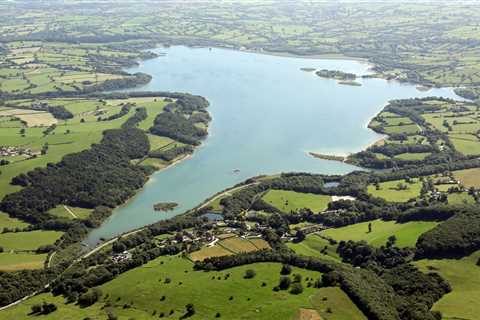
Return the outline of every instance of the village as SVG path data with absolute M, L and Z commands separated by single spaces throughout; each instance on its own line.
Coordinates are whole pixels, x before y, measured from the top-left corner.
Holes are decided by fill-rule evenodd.
M 40 155 L 40 152 L 31 150 L 32 149 L 12 146 L 0 146 L 0 157 L 10 157 L 23 156 L 28 159 L 28 158 L 32 158 L 37 156 Z

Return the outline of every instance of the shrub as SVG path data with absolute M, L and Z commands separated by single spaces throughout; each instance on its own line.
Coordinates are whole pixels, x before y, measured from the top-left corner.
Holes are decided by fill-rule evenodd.
M 290 287 L 291 281 L 292 280 L 288 277 L 284 277 L 286 276 L 282 277 L 281 276 L 279 283 L 279 288 L 282 290 L 286 290 Z
M 251 279 L 255 277 L 256 276 L 256 272 L 252 269 L 247 269 L 249 270 L 246 270 L 244 277 L 246 279 Z
M 292 284 L 290 292 L 292 294 L 299 294 L 303 292 L 303 287 L 301 283 L 296 282 Z

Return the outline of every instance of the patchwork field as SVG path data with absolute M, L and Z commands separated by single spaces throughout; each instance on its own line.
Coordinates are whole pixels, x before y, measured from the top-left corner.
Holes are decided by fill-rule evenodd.
M 375 220 L 375 221 L 359 223 L 339 228 L 328 229 L 320 233 L 323 235 L 339 241 L 344 240 L 365 241 L 369 244 L 378 247 L 382 245 L 385 245 L 389 237 L 393 235 L 397 238 L 396 246 L 401 247 L 414 247 L 419 236 L 424 233 L 434 228 L 439 223 L 433 222 L 424 222 L 418 221 L 399 224 L 394 221 L 389 221 Z M 372 232 L 368 232 L 368 224 L 372 223 Z
M 379 183 L 379 190 L 373 185 L 368 185 L 368 193 L 376 197 L 382 198 L 388 201 L 395 202 L 405 202 L 411 199 L 419 196 L 422 184 L 418 179 L 412 179 L 412 183 L 408 183 L 404 180 L 398 180 Z
M 478 251 L 467 257 L 457 260 L 453 259 L 431 260 L 420 260 L 415 263 L 423 272 L 437 272 L 449 282 L 453 290 L 452 292 L 447 294 L 434 305 L 432 309 L 441 311 L 443 315 L 442 319 L 451 320 L 465 319 L 466 320 L 477 320 L 480 313 L 480 304 L 477 303 L 480 296 L 480 267 L 476 265 L 480 257 L 480 251 Z
M 300 209 L 307 208 L 315 212 L 319 212 L 324 211 L 327 207 L 329 202 L 331 202 L 331 197 L 326 195 L 321 195 L 305 193 L 301 193 L 292 191 L 278 190 L 271 190 L 266 193 L 262 199 L 271 205 L 287 213 L 292 211 L 296 211 Z
M 229 237 L 219 241 L 213 246 L 203 248 L 198 251 L 194 252 L 190 254 L 190 258 L 194 261 L 200 261 L 210 257 L 230 255 L 243 252 L 250 252 L 259 250 L 264 249 L 269 249 L 270 247 L 266 241 L 262 239 L 247 239 L 239 237 Z
M 101 140 L 103 130 L 118 128 L 134 113 L 134 107 L 131 108 L 129 113 L 119 118 L 107 121 L 99 121 L 98 118 L 104 118 L 119 113 L 123 104 L 129 103 L 135 106 L 147 107 L 147 119 L 139 124 L 146 129 L 156 116 L 163 108 L 166 103 L 162 97 L 150 97 L 148 98 L 134 98 L 117 100 L 81 99 L 58 99 L 40 100 L 36 102 L 45 102 L 51 105 L 61 105 L 74 114 L 74 118 L 66 121 L 59 121 L 55 129 L 48 134 L 44 134 L 45 128 L 20 127 L 16 130 L 6 127 L 0 127 L 0 136 L 2 136 L 2 145 L 25 148 L 38 152 L 47 144 L 49 149 L 45 154 L 29 159 L 16 159 L 6 166 L 2 167 L 2 175 L 0 175 L 0 198 L 20 188 L 10 185 L 11 179 L 21 173 L 25 173 L 36 167 L 42 167 L 49 163 L 59 162 L 64 155 L 88 149 L 93 143 L 97 143 Z M 9 101 L 9 105 L 29 106 L 33 100 L 15 100 Z M 155 143 L 174 141 L 169 139 L 158 138 Z
M 86 308 L 80 308 L 73 304 L 65 304 L 63 297 L 54 297 L 50 294 L 41 294 L 19 305 L 0 313 L 1 319 L 33 319 L 37 317 L 29 315 L 31 306 L 42 301 L 53 302 L 58 306 L 58 310 L 50 315 L 42 316 L 42 319 L 75 319 L 106 317 L 106 313 L 110 312 L 122 319 L 147 319 L 163 317 L 179 319 L 185 312 L 185 305 L 193 302 L 196 312 L 190 319 L 213 319 L 219 312 L 222 319 L 292 319 L 301 308 L 317 310 L 325 320 L 342 320 L 365 319 L 352 302 L 337 288 L 316 289 L 308 286 L 308 282 L 317 280 L 321 274 L 292 267 L 292 274 L 302 274 L 304 292 L 295 296 L 287 291 L 273 292 L 272 288 L 279 282 L 281 265 L 273 263 L 259 263 L 233 268 L 219 272 L 197 272 L 192 270 L 192 263 L 176 255 L 175 257 L 160 257 L 143 266 L 127 272 L 112 281 L 100 286 L 103 293 L 102 301 Z M 247 269 L 253 269 L 257 275 L 252 279 L 243 279 Z M 164 280 L 170 278 L 169 284 Z M 107 302 L 110 306 L 104 308 Z M 326 312 L 328 308 L 332 313 Z

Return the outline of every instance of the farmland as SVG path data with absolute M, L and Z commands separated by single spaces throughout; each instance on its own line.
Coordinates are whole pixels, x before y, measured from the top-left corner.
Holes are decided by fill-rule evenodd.
M 409 183 L 404 180 L 397 180 L 395 181 L 391 181 L 380 183 L 378 189 L 373 185 L 368 186 L 368 192 L 373 196 L 382 198 L 388 201 L 397 202 L 405 202 L 420 195 L 421 186 L 421 182 L 417 180 L 414 180 Z
M 469 256 L 461 259 L 421 260 L 415 263 L 425 272 L 434 272 L 438 273 L 447 279 L 451 284 L 453 291 L 445 296 L 432 307 L 435 310 L 441 311 L 445 319 L 449 320 L 460 319 L 465 319 L 472 320 L 477 318 L 480 311 L 480 307 L 476 301 L 480 293 L 480 269 L 476 264 L 480 254 L 478 251 Z
M 289 243 L 288 247 L 295 251 L 296 253 L 308 256 L 322 257 L 326 258 L 330 258 L 336 260 L 340 259 L 336 251 L 336 246 L 332 245 L 326 240 L 318 235 L 314 233 L 307 236 L 305 240 L 301 242 L 297 243 Z M 320 253 L 326 246 L 326 254 Z
M 337 288 L 316 289 L 312 287 L 307 287 L 307 277 L 315 280 L 320 277 L 320 273 L 293 268 L 292 274 L 302 274 L 305 290 L 300 295 L 293 295 L 284 290 L 276 292 L 271 289 L 279 283 L 281 265 L 272 263 L 258 263 L 218 272 L 209 272 L 193 271 L 190 261 L 177 257 L 162 257 L 152 261 L 144 266 L 123 274 L 116 279 L 100 287 L 103 293 L 101 301 L 88 308 L 80 308 L 73 304 L 64 304 L 62 297 L 54 297 L 50 294 L 42 294 L 2 313 L 3 319 L 27 318 L 31 305 L 45 300 L 56 303 L 59 308 L 53 315 L 42 317 L 48 319 L 52 318 L 73 319 L 105 315 L 109 310 L 121 318 L 150 319 L 154 313 L 157 318 L 163 313 L 166 318 L 173 311 L 173 317 L 177 318 L 185 313 L 185 304 L 193 303 L 197 312 L 190 319 L 214 318 L 220 312 L 221 318 L 236 319 L 254 318 L 259 319 L 270 319 L 274 317 L 281 319 L 292 319 L 300 308 L 313 309 L 329 320 L 365 319 L 351 301 Z M 252 279 L 243 279 L 246 269 L 254 269 L 257 275 Z M 110 306 L 104 309 L 103 307 L 108 301 Z M 333 313 L 325 312 L 328 307 Z M 145 282 L 141 279 L 151 279 Z M 282 300 L 281 304 L 275 303 Z M 170 281 L 166 282 L 167 277 Z
M 306 1 L 162 1 L 22 1 L 0 1 L 0 229 L 0 308 L 35 292 L 41 293 L 0 312 L 1 319 L 204 319 L 427 320 L 444 319 L 474 319 L 478 316 L 480 247 L 480 170 L 480 12 L 475 4 L 448 2 L 371 3 Z M 448 86 L 467 100 L 433 97 L 389 100 L 367 126 L 382 138 L 361 152 L 322 160 L 340 160 L 345 163 L 318 162 L 318 171 L 299 161 L 297 167 L 306 173 L 287 172 L 273 176 L 248 177 L 267 154 L 282 150 L 286 162 L 292 154 L 317 143 L 338 142 L 334 130 L 324 127 L 324 114 L 296 109 L 285 125 L 268 128 L 265 118 L 250 117 L 244 124 L 242 104 L 266 103 L 284 113 L 278 92 L 270 98 L 261 88 L 262 75 L 249 78 L 243 74 L 226 99 L 217 99 L 225 87 L 203 79 L 198 87 L 193 80 L 205 71 L 183 59 L 182 50 L 201 60 L 233 52 L 216 47 L 277 55 L 356 60 L 370 65 L 363 67 L 351 61 L 346 63 L 369 73 L 358 75 L 359 82 L 328 83 L 331 96 L 338 90 L 367 90 L 380 84 L 395 87 L 395 96 L 386 91 L 367 97 L 379 105 L 391 97 L 402 97 L 416 88 L 400 86 L 396 81 L 417 85 L 417 96 L 428 96 L 421 92 Z M 191 154 L 207 135 L 211 118 L 205 110 L 209 102 L 195 95 L 160 92 L 127 92 L 151 82 L 152 77 L 144 73 L 129 73 L 135 65 L 149 73 L 149 58 L 159 58 L 159 74 L 147 89 L 190 91 L 208 95 L 228 116 L 219 115 L 211 145 L 192 161 L 157 175 L 153 194 L 124 206 L 144 185 L 155 169 L 162 169 Z M 152 204 L 178 203 L 179 208 L 194 207 L 207 192 L 236 184 L 183 214 L 176 210 L 163 218 L 147 217 Z M 205 65 L 208 76 L 227 84 L 236 76 L 221 58 Z M 313 59 L 312 64 L 294 68 L 296 75 L 267 82 L 292 90 L 291 80 L 317 69 Z M 302 130 L 320 129 L 332 135 L 327 142 L 295 129 L 293 120 L 314 120 Z M 298 108 L 308 105 L 302 92 L 281 90 L 284 99 L 295 97 L 288 106 Z M 242 136 L 235 123 L 242 123 L 254 135 L 252 140 L 215 140 Z M 234 52 L 252 64 L 280 58 Z M 242 148 L 241 143 L 268 140 L 259 153 Z M 364 115 L 354 102 L 348 112 L 355 121 Z M 178 61 L 189 73 L 168 69 Z M 250 97 L 239 84 L 256 86 Z M 362 135 L 346 134 L 353 145 Z M 107 241 L 119 228 L 127 233 Z M 327 111 L 339 111 L 325 98 Z M 226 161 L 239 150 L 248 162 L 239 157 Z M 282 129 L 298 133 L 290 140 Z M 322 84 L 313 91 L 316 99 L 322 92 Z M 363 85 L 363 89 L 336 85 L 340 84 Z M 215 161 L 205 161 L 213 149 Z M 344 163 L 370 170 L 358 170 Z M 281 136 L 277 145 L 271 138 Z M 287 59 L 293 65 L 301 60 Z
M 472 169 L 470 169 L 458 171 L 454 171 L 453 174 L 456 179 L 463 185 L 468 188 L 472 187 L 476 188 L 480 188 L 480 169 L 476 168 Z
M 0 246 L 4 248 L 6 251 L 11 250 L 34 250 L 43 245 L 53 244 L 62 234 L 61 232 L 53 231 L 32 231 L 28 232 L 16 232 L 4 233 L 0 234 Z
M 205 247 L 197 251 L 190 254 L 190 258 L 194 261 L 201 261 L 205 259 L 210 257 L 214 257 L 230 255 L 239 253 L 244 252 L 251 252 L 263 249 L 269 249 L 270 247 L 267 242 L 262 239 L 245 239 L 240 237 L 230 236 L 219 241 L 214 245 Z
M 326 209 L 328 204 L 331 200 L 331 196 L 294 192 L 295 191 L 274 190 L 270 190 L 263 198 L 263 200 L 275 207 L 285 212 L 296 211 L 300 209 L 307 208 L 315 212 L 320 212 Z
M 47 254 L 21 253 L 0 253 L 0 271 L 12 271 L 34 269 L 39 269 L 43 268 L 45 261 L 47 257 Z
M 8 46 L 9 51 L 3 60 L 11 66 L 17 66 L 23 70 L 0 69 L 0 73 L 10 77 L 1 90 L 41 92 L 49 90 L 75 91 L 84 87 L 120 75 L 106 68 L 97 70 L 91 66 L 99 62 L 107 66 L 115 66 L 135 55 L 131 48 L 145 48 L 145 38 L 171 44 L 210 45 L 293 54 L 338 57 L 351 56 L 378 64 L 378 73 L 383 77 L 415 82 L 429 86 L 470 86 L 479 84 L 479 72 L 478 47 L 470 44 L 479 39 L 476 23 L 478 16 L 474 4 L 453 5 L 414 3 L 403 4 L 377 3 L 373 4 L 355 3 L 344 4 L 301 1 L 295 4 L 252 1 L 245 3 L 219 3 L 214 6 L 207 2 L 198 3 L 193 7 L 185 4 L 167 3 L 153 7 L 147 3 L 123 1 L 110 5 L 106 1 L 112 20 L 106 21 L 103 17 L 103 6 L 84 11 L 85 4 L 72 7 L 68 2 L 61 6 L 53 7 L 47 3 L 38 7 L 37 14 L 31 14 L 24 6 L 12 7 L 3 4 L 0 28 L 4 39 L 33 39 L 29 41 L 12 41 Z M 46 45 L 35 40 L 37 35 L 45 35 L 56 34 L 55 39 L 81 40 L 112 41 L 125 38 L 123 46 L 116 43 L 96 47 L 90 43 L 67 46 L 61 43 Z M 73 75 L 66 75 L 55 67 L 60 62 L 65 63 L 77 72 Z M 308 3 L 308 12 L 302 9 Z
M 127 115 L 114 120 L 99 121 L 119 112 L 122 106 L 127 103 L 137 106 L 147 107 L 147 118 L 140 125 L 146 129 L 158 113 L 162 111 L 166 103 L 162 98 L 151 97 L 153 98 L 135 98 L 118 100 L 84 99 L 50 99 L 37 101 L 55 105 L 62 105 L 75 116 L 71 119 L 59 121 L 54 129 L 45 135 L 45 127 L 25 128 L 20 125 L 14 130 L 10 128 L 0 128 L 0 135 L 5 139 L 1 142 L 6 145 L 40 152 L 48 144 L 48 151 L 44 154 L 39 154 L 33 158 L 25 158 L 14 160 L 8 165 L 4 167 L 0 176 L 0 197 L 19 189 L 9 184 L 11 179 L 21 173 L 25 173 L 34 168 L 44 166 L 48 163 L 58 162 L 65 155 L 88 149 L 93 143 L 97 143 L 101 140 L 103 131 L 120 127 L 128 117 L 134 113 L 133 107 Z M 30 106 L 33 100 L 11 100 L 8 105 L 26 107 Z
M 373 246 L 377 246 L 385 245 L 389 237 L 393 235 L 397 238 L 396 245 L 399 247 L 414 247 L 419 236 L 423 233 L 435 227 L 438 224 L 434 222 L 422 222 L 396 223 L 393 221 L 386 221 L 376 220 L 374 221 L 360 223 L 340 228 L 330 229 L 326 230 L 321 233 L 324 236 L 332 238 L 338 241 L 343 240 L 365 241 Z M 368 225 L 370 222 L 372 226 L 372 232 L 369 232 Z

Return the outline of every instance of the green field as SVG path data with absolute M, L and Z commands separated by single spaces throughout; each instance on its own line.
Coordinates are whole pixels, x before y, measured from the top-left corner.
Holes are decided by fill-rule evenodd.
M 162 111 L 166 102 L 160 97 L 141 98 L 136 98 L 101 101 L 97 99 L 61 99 L 39 100 L 41 102 L 47 102 L 52 105 L 63 105 L 74 114 L 74 118 L 66 121 L 61 121 L 57 124 L 57 128 L 49 135 L 43 135 L 44 128 L 26 128 L 24 137 L 20 133 L 20 129 L 4 128 L 0 127 L 0 135 L 2 139 L 2 145 L 15 146 L 40 151 L 45 144 L 49 145 L 47 155 L 40 155 L 35 158 L 21 161 L 14 161 L 9 165 L 2 167 L 2 173 L 0 177 L 0 199 L 9 193 L 18 191 L 20 187 L 10 185 L 11 179 L 21 173 L 25 173 L 37 167 L 42 167 L 49 163 L 57 163 L 64 155 L 88 149 L 94 143 L 98 143 L 102 137 L 102 132 L 108 129 L 118 128 L 135 112 L 133 107 L 126 116 L 110 121 L 97 121 L 99 111 L 102 118 L 119 112 L 122 104 L 129 103 L 147 108 L 147 114 L 148 118 L 140 123 L 141 128 L 145 129 L 150 126 L 157 114 Z M 160 137 L 151 138 L 153 147 L 159 147 L 174 140 Z M 11 100 L 8 104 L 27 106 L 31 104 L 33 100 Z
M 323 235 L 332 238 L 338 241 L 344 240 L 345 241 L 349 240 L 358 241 L 364 240 L 371 245 L 378 247 L 385 244 L 390 236 L 395 235 L 397 239 L 396 246 L 401 247 L 414 247 L 419 236 L 435 227 L 439 223 L 433 222 L 423 222 L 419 221 L 404 223 L 396 223 L 395 221 L 391 221 L 373 220 L 375 221 L 359 223 L 339 228 L 328 229 L 320 233 Z M 372 223 L 372 232 L 368 233 L 368 224 Z
M 38 269 L 43 268 L 45 261 L 47 257 L 47 254 L 22 253 L 0 253 L 0 271 L 12 271 L 28 269 Z
M 454 135 L 449 135 L 450 140 L 454 146 L 456 150 L 460 152 L 465 155 L 480 155 L 480 142 L 474 135 L 468 134 L 456 134 Z
M 60 205 L 56 207 L 47 212 L 55 216 L 68 219 L 86 219 L 90 215 L 93 210 L 92 209 L 88 209 L 75 207 L 70 207 L 62 205 Z
M 0 247 L 4 247 L 5 251 L 12 250 L 36 250 L 40 246 L 44 245 L 53 244 L 56 240 L 60 238 L 63 233 L 56 231 L 45 231 L 35 230 L 37 231 L 24 232 L 6 233 L 0 234 Z
M 395 202 L 405 202 L 411 199 L 419 196 L 422 184 L 418 179 L 412 179 L 412 183 L 408 183 L 404 180 L 398 180 L 379 183 L 380 187 L 378 191 L 374 185 L 368 185 L 368 193 L 376 197 L 382 198 L 388 201 Z M 398 187 L 399 183 L 407 187 L 407 189 L 399 189 Z
M 273 206 L 285 212 L 297 211 L 298 209 L 308 208 L 314 212 L 320 212 L 326 209 L 328 204 L 331 200 L 330 196 L 305 193 L 301 193 L 292 191 L 278 190 L 269 190 L 266 194 L 262 199 Z
M 431 155 L 432 154 L 428 152 L 426 153 L 405 153 L 396 155 L 395 158 L 403 160 L 422 160 Z
M 328 241 L 322 238 L 318 234 L 314 233 L 309 235 L 301 242 L 297 243 L 291 242 L 287 243 L 288 247 L 295 251 L 298 254 L 323 258 L 330 258 L 336 260 L 340 260 L 340 258 L 336 252 L 336 246 L 331 245 Z M 326 255 L 320 252 L 327 246 Z
M 191 262 L 178 256 L 173 257 L 160 257 L 140 267 L 122 274 L 112 281 L 100 286 L 105 298 L 90 307 L 80 308 L 73 304 L 65 304 L 62 297 L 54 297 L 50 294 L 41 294 L 19 305 L 0 313 L 1 319 L 35 319 L 37 316 L 28 316 L 31 305 L 45 301 L 56 303 L 59 309 L 50 315 L 42 316 L 42 319 L 62 319 L 105 318 L 106 311 L 113 309 L 120 319 L 151 319 L 154 314 L 157 319 L 162 312 L 167 319 L 171 309 L 175 312 L 169 317 L 177 319 L 185 313 L 185 304 L 193 303 L 197 312 L 190 319 L 213 319 L 218 311 L 223 319 L 293 319 L 300 308 L 317 309 L 328 320 L 342 320 L 365 319 L 354 305 L 345 295 L 335 289 L 317 289 L 307 286 L 307 277 L 315 280 L 320 277 L 320 273 L 293 268 L 292 274 L 298 273 L 303 276 L 304 293 L 293 295 L 285 291 L 276 292 L 271 289 L 279 283 L 281 265 L 273 263 L 258 263 L 234 268 L 219 272 L 209 272 L 193 271 Z M 243 279 L 246 269 L 254 269 L 257 275 L 252 279 Z M 109 301 L 112 307 L 101 308 Z M 331 307 L 332 314 L 323 311 Z M 164 283 L 167 277 L 171 279 L 171 283 Z M 324 302 L 322 297 L 328 297 Z M 165 296 L 162 302 L 161 296 Z
M 466 192 L 461 192 L 463 193 L 456 193 L 448 194 L 447 198 L 449 204 L 473 204 L 475 203 L 475 199 L 470 195 Z
M 451 320 L 465 319 L 466 320 L 477 320 L 480 313 L 480 305 L 477 300 L 480 298 L 480 267 L 475 265 L 480 257 L 480 251 L 478 251 L 467 257 L 458 260 L 454 259 L 430 260 L 422 260 L 415 262 L 423 272 L 437 272 L 449 282 L 453 290 L 442 298 L 431 309 L 441 311 L 443 315 L 442 319 Z
M 0 230 L 3 230 L 3 228 L 10 228 L 8 229 L 20 228 L 22 229 L 28 226 L 28 223 L 23 222 L 17 219 L 9 217 L 7 213 L 0 212 Z
M 415 134 L 421 131 L 421 128 L 416 124 L 407 124 L 409 125 L 395 126 L 391 126 L 385 127 L 385 131 L 387 134 L 398 133 Z

